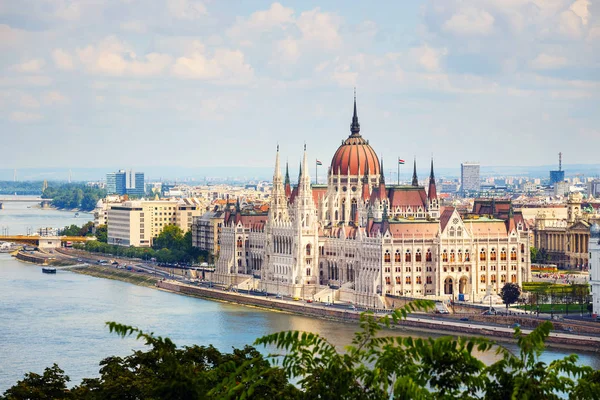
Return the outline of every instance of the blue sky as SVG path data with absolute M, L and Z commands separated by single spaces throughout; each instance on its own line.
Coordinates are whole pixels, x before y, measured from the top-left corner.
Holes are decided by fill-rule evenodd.
M 0 164 L 1 168 L 138 166 L 153 165 L 198 167 L 213 165 L 242 166 L 272 166 L 277 142 L 284 158 L 297 165 L 305 141 L 310 155 L 328 164 L 339 143 L 350 133 L 353 87 L 357 87 L 359 119 L 363 133 L 380 156 L 392 163 L 396 157 L 427 163 L 432 154 L 441 167 L 455 167 L 467 159 L 487 165 L 534 165 L 555 163 L 560 150 L 565 163 L 599 163 L 600 135 L 600 2 L 585 0 L 447 0 L 366 2 L 326 1 L 266 2 L 171 0 L 0 0 L 0 133 Z

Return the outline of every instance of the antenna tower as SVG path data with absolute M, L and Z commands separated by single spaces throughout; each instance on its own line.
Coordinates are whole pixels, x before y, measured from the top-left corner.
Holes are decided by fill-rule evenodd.
M 562 171 L 562 152 L 560 152 L 558 153 L 559 157 L 559 171 Z

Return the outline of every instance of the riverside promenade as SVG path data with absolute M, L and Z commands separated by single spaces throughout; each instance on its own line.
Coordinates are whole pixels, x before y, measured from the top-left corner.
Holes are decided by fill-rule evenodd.
M 347 322 L 355 322 L 359 320 L 361 311 L 349 308 L 345 309 L 322 305 L 321 303 L 306 303 L 302 301 L 288 300 L 227 291 L 220 289 L 192 285 L 173 280 L 157 281 L 157 288 L 186 295 L 258 307 L 278 311 Z M 449 332 L 461 334 L 512 340 L 515 330 L 510 326 L 488 325 L 478 322 L 460 321 L 424 313 L 416 313 L 398 323 L 395 328 L 448 333 Z M 547 341 L 549 345 L 572 348 L 581 348 L 587 351 L 600 351 L 600 336 L 574 334 L 552 331 Z M 533 329 L 521 328 L 523 334 L 529 334 Z M 379 312 L 375 314 L 381 316 L 388 314 L 389 312 Z

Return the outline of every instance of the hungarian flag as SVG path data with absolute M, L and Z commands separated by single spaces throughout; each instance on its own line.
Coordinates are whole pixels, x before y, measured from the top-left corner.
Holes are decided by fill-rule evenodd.
M 405 160 L 399 158 L 398 161 L 399 164 L 405 164 Z
M 322 164 L 322 162 L 318 160 L 316 160 L 316 165 L 317 165 L 321 166 Z

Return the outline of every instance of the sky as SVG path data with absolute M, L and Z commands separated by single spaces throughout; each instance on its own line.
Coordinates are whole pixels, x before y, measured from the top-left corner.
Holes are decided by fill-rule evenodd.
M 298 165 L 305 142 L 310 159 L 318 158 L 327 166 L 340 143 L 349 135 L 355 87 L 361 132 L 387 164 L 401 158 L 427 164 L 432 156 L 440 167 L 458 167 L 462 161 L 478 161 L 485 165 L 544 165 L 557 163 L 558 151 L 563 151 L 563 163 L 600 163 L 600 0 L 440 0 L 361 2 L 339 1 L 308 1 L 86 0 L 0 0 L 0 168 L 90 167 L 183 166 L 191 168 L 210 166 L 266 167 L 274 165 L 275 149 L 279 143 L 282 160 Z

